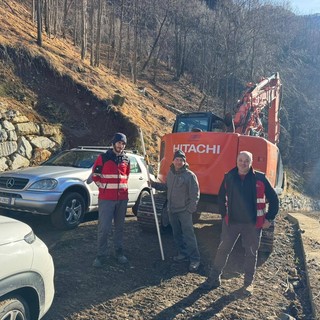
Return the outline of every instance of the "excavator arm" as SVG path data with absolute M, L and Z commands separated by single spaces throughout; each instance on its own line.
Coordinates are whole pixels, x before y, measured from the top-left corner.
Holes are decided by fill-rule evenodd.
M 262 79 L 259 83 L 255 84 L 250 83 L 242 98 L 236 106 L 234 120 L 235 132 L 246 135 L 265 136 L 266 132 L 262 122 L 263 112 L 267 111 L 268 125 L 267 135 L 266 139 L 275 144 L 279 142 L 280 129 L 279 114 L 281 94 L 281 89 L 282 85 L 278 73 L 276 73 L 270 77 Z

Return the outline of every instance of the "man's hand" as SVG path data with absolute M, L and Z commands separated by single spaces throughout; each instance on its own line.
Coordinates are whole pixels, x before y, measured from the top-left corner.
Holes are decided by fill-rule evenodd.
M 272 223 L 268 220 L 266 218 L 262 227 L 262 229 L 268 229 L 271 225 Z

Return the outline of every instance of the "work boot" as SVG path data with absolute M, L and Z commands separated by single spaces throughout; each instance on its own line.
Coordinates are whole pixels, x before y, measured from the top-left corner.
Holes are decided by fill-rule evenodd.
M 173 257 L 173 261 L 176 262 L 183 262 L 188 260 L 188 257 L 180 253 L 178 255 Z
M 214 289 L 218 288 L 221 284 L 221 282 L 220 277 L 210 277 L 210 275 L 207 279 L 199 288 L 202 290 L 208 291 Z
M 105 256 L 97 256 L 93 262 L 93 267 L 98 268 L 102 268 L 103 266 L 107 261 L 107 257 Z
M 124 264 L 128 263 L 128 261 L 127 257 L 123 254 L 123 250 L 121 249 L 117 249 L 116 252 L 116 257 L 119 264 Z

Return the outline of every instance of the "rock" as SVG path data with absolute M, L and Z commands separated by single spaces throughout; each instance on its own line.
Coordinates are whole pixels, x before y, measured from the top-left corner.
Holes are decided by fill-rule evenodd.
M 7 160 L 5 157 L 1 157 L 3 158 L 0 158 L 0 171 L 4 171 L 8 169 Z
M 115 94 L 112 101 L 113 105 L 117 106 L 121 106 L 123 105 L 125 101 L 125 97 L 118 94 Z
M 29 119 L 25 116 L 21 115 L 23 116 L 19 116 L 17 115 L 12 119 L 12 123 L 14 124 L 21 123 L 25 123 L 29 122 Z
M 0 142 L 3 142 L 7 140 L 8 139 L 8 135 L 6 130 L 4 129 L 0 129 Z
M 51 149 L 55 147 L 55 142 L 46 137 L 40 136 L 37 136 L 33 137 L 29 137 L 31 138 L 29 140 L 31 144 L 38 148 L 45 149 Z
M 5 120 L 3 121 L 2 122 L 2 127 L 8 131 L 15 130 L 15 129 L 14 125 L 10 122 L 6 120 Z
M 61 135 L 61 131 L 60 126 L 47 124 L 40 124 L 41 134 L 41 135 L 45 136 L 50 137 L 50 136 Z
M 297 319 L 293 317 L 288 314 L 284 313 L 281 314 L 279 319 L 282 320 L 294 320 Z
M 17 112 L 13 110 L 9 110 L 5 112 L 5 118 L 11 120 L 17 115 Z
M 14 141 L 7 141 L 0 143 L 0 157 L 8 156 L 16 152 L 17 148 L 17 143 Z
M 32 152 L 33 150 L 31 145 L 29 141 L 23 136 L 19 138 L 18 143 L 18 148 L 17 152 L 22 156 L 27 158 L 30 160 L 32 156 Z
M 14 170 L 23 167 L 28 167 L 30 163 L 29 160 L 17 153 L 16 154 L 12 156 L 12 160 L 11 169 Z
M 17 135 L 15 131 L 13 130 L 9 131 L 8 132 L 8 140 L 11 141 L 17 141 L 18 137 L 17 139 Z
M 39 135 L 40 133 L 40 128 L 38 124 L 31 122 L 27 122 L 29 123 L 20 123 L 16 124 L 16 130 L 18 134 L 23 135 L 34 135 L 32 134 Z
M 37 148 L 36 148 L 34 152 L 33 159 L 32 157 L 32 162 L 34 165 L 38 165 L 47 160 L 48 160 L 51 155 L 51 152 L 45 149 Z

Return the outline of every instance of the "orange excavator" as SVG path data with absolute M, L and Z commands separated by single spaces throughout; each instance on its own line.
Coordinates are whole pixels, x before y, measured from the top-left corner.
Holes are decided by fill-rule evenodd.
M 277 145 L 279 141 L 280 129 L 279 114 L 282 86 L 278 72 L 270 77 L 261 79 L 257 84 L 249 83 L 241 99 L 237 104 L 234 110 L 234 117 L 229 113 L 222 118 L 210 112 L 195 112 L 177 114 L 172 133 L 164 135 L 161 140 L 160 158 L 158 179 L 164 183 L 175 152 L 178 148 L 185 152 L 190 169 L 196 174 L 200 187 L 200 198 L 196 218 L 200 216 L 201 212 L 217 213 L 217 195 L 225 173 L 236 166 L 236 159 L 239 152 L 244 150 L 249 151 L 253 154 L 253 167 L 257 170 L 264 172 L 275 189 L 281 194 L 284 182 L 284 173 L 280 153 Z M 137 215 L 138 222 L 142 229 L 150 229 L 154 224 L 153 212 L 149 197 L 145 197 L 140 203 Z M 168 219 L 166 215 L 166 204 L 165 195 L 160 193 L 155 195 L 158 219 L 162 227 L 168 226 Z

